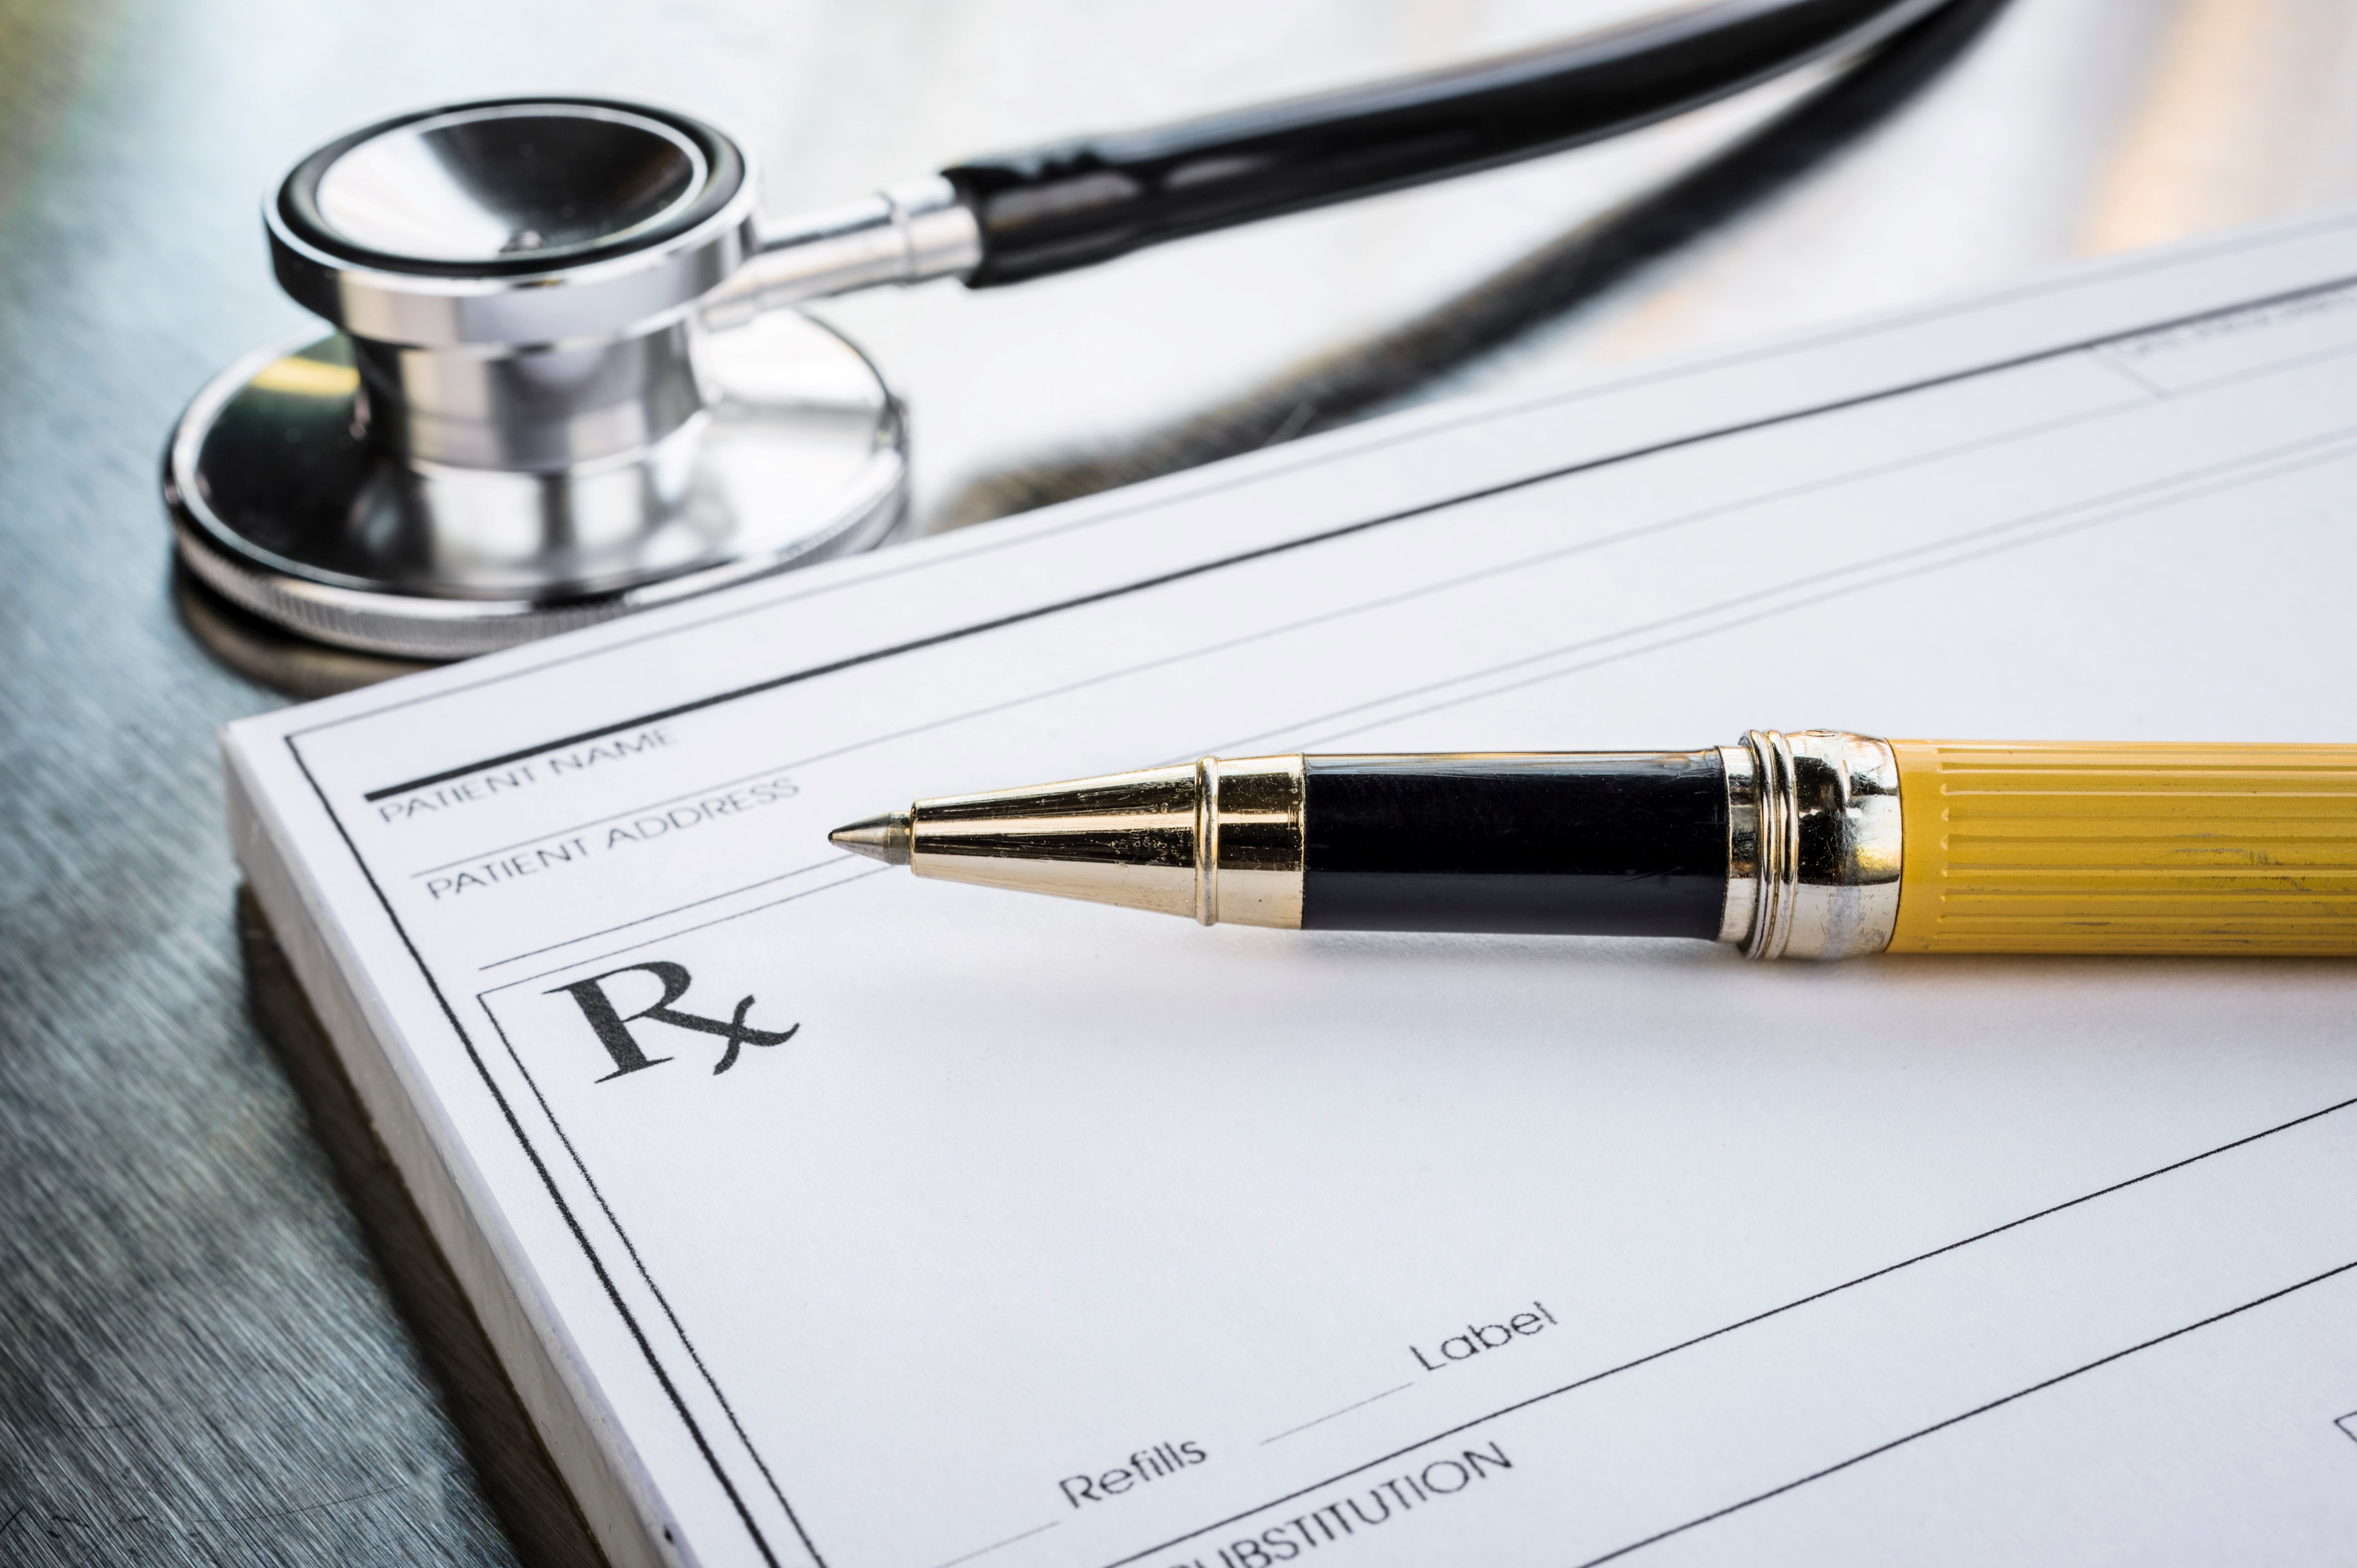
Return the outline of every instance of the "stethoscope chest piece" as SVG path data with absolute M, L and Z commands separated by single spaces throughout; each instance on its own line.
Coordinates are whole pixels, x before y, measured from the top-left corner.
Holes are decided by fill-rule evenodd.
M 164 489 L 181 558 L 193 575 L 235 605 L 309 637 L 372 652 L 443 660 L 491 650 L 875 543 L 902 518 L 908 481 L 903 412 L 870 361 L 828 328 L 791 310 L 707 320 L 713 293 L 757 252 L 751 171 L 734 143 L 699 122 L 636 105 L 537 102 L 476 104 L 383 123 L 318 150 L 289 174 L 266 212 L 276 274 L 291 295 L 340 329 L 266 347 L 218 376 L 188 408 L 167 445 Z

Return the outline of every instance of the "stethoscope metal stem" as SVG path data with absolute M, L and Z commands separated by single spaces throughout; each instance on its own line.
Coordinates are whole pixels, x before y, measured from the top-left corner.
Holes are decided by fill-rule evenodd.
M 705 326 L 717 330 L 738 326 L 761 313 L 816 299 L 880 286 L 969 276 L 984 257 L 980 223 L 947 177 L 936 177 L 878 191 L 864 200 L 779 221 L 760 221 L 757 252 L 729 279 L 704 299 L 698 310 Z

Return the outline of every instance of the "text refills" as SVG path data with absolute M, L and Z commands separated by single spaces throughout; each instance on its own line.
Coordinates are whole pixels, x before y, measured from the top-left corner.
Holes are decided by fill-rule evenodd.
M 2339 963 L 2022 960 L 1765 967 L 1696 943 L 1199 929 L 1146 916 L 887 875 L 824 834 L 878 802 L 1209 755 L 1639 746 L 1792 721 L 1883 734 L 2279 741 L 2357 739 L 2357 218 L 2341 216 L 2115 261 L 1996 295 L 1531 394 L 1423 410 L 1139 489 L 804 572 L 231 727 L 227 742 L 237 850 L 358 1088 L 613 1562 L 857 1568 L 1265 1568 L 1269 1565 L 2323 1561 L 2357 1536 L 2357 1132 L 2356 976 Z

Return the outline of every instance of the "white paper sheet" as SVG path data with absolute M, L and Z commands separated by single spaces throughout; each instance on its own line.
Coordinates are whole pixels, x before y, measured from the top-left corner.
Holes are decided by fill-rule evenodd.
M 1202 930 L 1182 921 L 913 879 L 831 850 L 828 827 L 920 796 L 1110 770 L 1211 752 L 1699 746 L 1765 725 L 1950 737 L 2356 740 L 2357 216 L 2253 232 L 1749 352 L 1668 365 L 1512 403 L 1453 404 L 1078 506 L 852 561 L 231 728 L 242 851 L 358 1077 L 448 1246 L 486 1238 L 471 1283 L 511 1366 L 544 1353 L 557 1383 L 518 1378 L 550 1431 L 569 1399 L 658 1552 L 684 1562 L 864 1568 L 1264 1568 L 1264 1564 L 2342 1561 L 2356 1535 L 2357 1392 L 2357 974 L 2341 962 L 1921 960 L 1755 966 L 1706 944 Z M 601 1042 L 582 981 L 627 1015 L 663 997 L 706 1029 L 642 1018 Z

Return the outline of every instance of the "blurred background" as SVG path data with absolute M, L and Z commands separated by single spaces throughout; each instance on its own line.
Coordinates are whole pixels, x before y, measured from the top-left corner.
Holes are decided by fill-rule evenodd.
M 291 160 L 341 129 L 434 100 L 543 91 L 655 98 L 729 127 L 763 160 L 770 212 L 832 202 L 1003 145 L 1174 117 L 1513 48 L 1638 15 L 1630 0 L 0 0 L 0 1563 L 509 1563 L 513 1551 L 281 1072 L 247 1022 L 211 732 L 284 698 L 210 659 L 176 617 L 156 474 L 162 442 L 183 403 L 224 362 L 305 319 L 270 279 L 257 209 Z M 1763 202 L 1443 375 L 1343 409 L 1262 397 L 1265 440 L 1445 392 L 1501 390 L 1988 285 L 2077 259 L 2357 199 L 2357 6 L 2341 0 L 2015 0 L 1952 69 L 1863 139 L 1828 154 Z M 1103 267 L 1004 290 L 878 292 L 817 308 L 871 351 L 914 407 L 918 530 L 963 525 L 1058 491 L 1041 474 L 1118 475 L 1203 413 L 1234 406 L 1499 275 L 1772 117 L 1815 84 L 1804 78 L 1594 149 L 1153 251 Z

